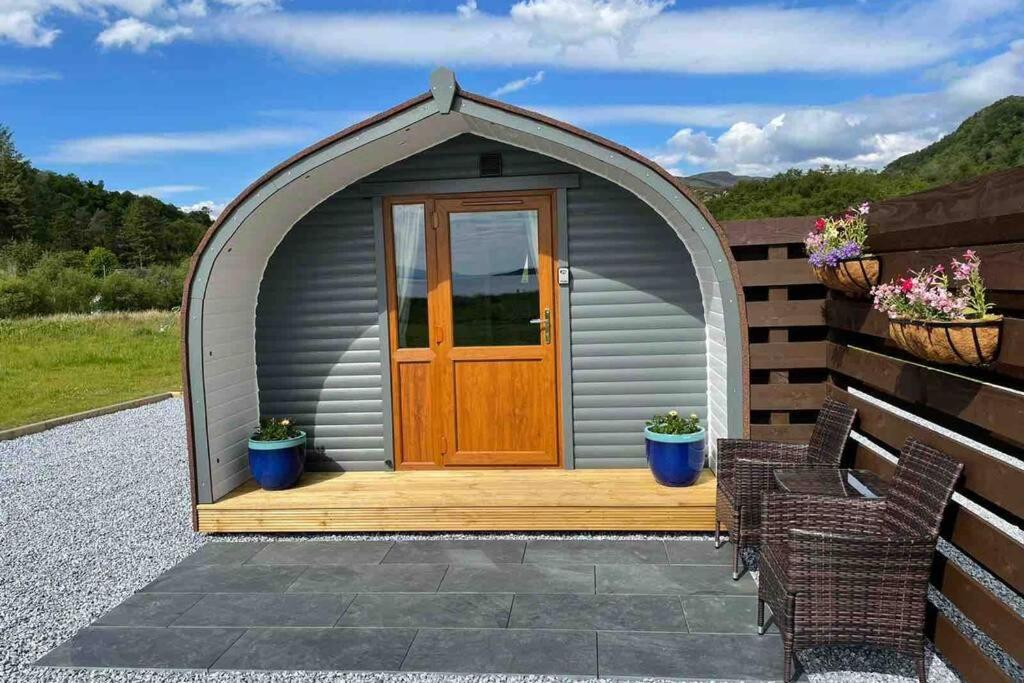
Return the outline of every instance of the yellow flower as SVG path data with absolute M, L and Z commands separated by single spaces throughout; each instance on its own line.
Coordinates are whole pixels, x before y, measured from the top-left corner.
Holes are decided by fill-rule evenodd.
M 287 419 L 282 419 L 280 424 L 283 426 L 290 426 L 291 422 L 290 419 L 285 418 Z
M 678 417 L 678 411 L 674 410 L 672 410 L 668 412 L 668 416 L 671 417 Z
M 690 418 L 690 419 L 695 420 L 699 419 L 698 418 L 698 415 L 695 413 L 691 413 Z

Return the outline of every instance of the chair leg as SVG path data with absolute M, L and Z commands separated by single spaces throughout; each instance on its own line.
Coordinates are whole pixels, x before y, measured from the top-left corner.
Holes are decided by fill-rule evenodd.
M 742 532 L 741 527 L 741 522 L 738 513 L 733 516 L 734 528 L 730 526 L 729 534 L 730 542 L 732 542 L 734 547 L 734 554 L 733 573 L 732 577 L 734 581 L 738 580 L 740 575 L 741 551 Z
M 758 635 L 763 635 L 765 630 L 764 623 L 764 609 L 765 605 L 764 601 L 759 598 L 757 602 L 757 617 Z
M 783 679 L 785 683 L 789 683 L 793 680 L 796 667 L 796 661 L 792 646 L 784 643 L 784 674 Z
M 926 683 L 927 678 L 926 669 L 926 659 L 925 654 L 923 651 L 922 653 L 914 657 L 917 674 L 919 683 Z
M 738 580 L 740 576 L 741 554 L 741 547 L 739 543 L 734 544 L 734 558 L 733 573 L 732 577 L 734 581 Z
M 715 549 L 719 549 L 721 546 L 721 542 L 720 538 L 721 534 L 721 523 L 716 509 L 715 526 L 715 532 L 714 539 Z

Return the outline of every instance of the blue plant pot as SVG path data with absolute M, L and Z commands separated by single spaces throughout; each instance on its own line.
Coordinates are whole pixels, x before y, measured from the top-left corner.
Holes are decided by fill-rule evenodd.
M 705 440 L 705 432 L 703 428 L 693 434 L 675 435 L 654 433 L 645 427 L 646 453 L 649 467 L 655 479 L 662 485 L 676 487 L 689 486 L 697 481 L 704 466 Z
M 262 488 L 268 490 L 280 490 L 292 487 L 299 480 L 304 470 L 306 433 L 301 431 L 298 436 L 289 439 L 273 441 L 259 441 L 250 439 L 248 443 L 249 465 L 253 477 Z

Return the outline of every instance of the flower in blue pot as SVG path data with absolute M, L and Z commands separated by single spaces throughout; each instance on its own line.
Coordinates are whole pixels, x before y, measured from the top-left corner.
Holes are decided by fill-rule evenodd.
M 700 426 L 698 415 L 692 414 L 686 418 L 681 417 L 677 411 L 673 410 L 664 415 L 656 415 L 646 423 L 645 431 L 647 460 L 652 473 L 658 482 L 667 486 L 689 486 L 696 482 L 704 466 L 705 440 L 705 430 Z
M 262 418 L 259 427 L 250 437 L 248 444 L 250 470 L 257 483 L 265 490 L 280 490 L 292 487 L 304 472 L 306 435 L 304 431 L 297 429 L 290 419 Z

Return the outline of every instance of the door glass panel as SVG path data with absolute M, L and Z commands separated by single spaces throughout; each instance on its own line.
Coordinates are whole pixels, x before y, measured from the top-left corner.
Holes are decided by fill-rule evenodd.
M 425 237 L 425 213 L 423 204 L 393 205 L 392 212 L 395 269 L 396 273 L 395 282 L 398 326 L 397 335 L 399 348 L 421 348 L 429 346 L 429 328 L 427 300 L 428 289 L 427 276 L 427 261 Z
M 530 321 L 540 318 L 538 268 L 538 213 L 534 210 L 449 213 L 452 283 L 452 304 L 454 345 L 462 346 L 536 345 L 540 343 L 541 326 Z

